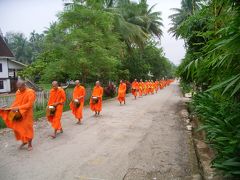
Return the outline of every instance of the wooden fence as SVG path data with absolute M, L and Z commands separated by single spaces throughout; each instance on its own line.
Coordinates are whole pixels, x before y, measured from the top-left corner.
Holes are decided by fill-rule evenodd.
M 36 92 L 36 98 L 35 105 L 34 103 L 35 108 L 45 108 L 47 104 L 49 96 L 49 92 L 43 91 L 39 92 Z M 8 95 L 0 96 L 0 107 L 5 106 L 10 106 L 14 100 L 15 98 L 15 94 L 10 94 L 12 95 Z M 72 89 L 67 89 L 65 90 L 67 99 L 66 103 L 69 103 L 72 99 Z M 86 91 L 86 95 L 85 100 L 88 100 L 90 98 L 91 94 L 91 88 L 87 88 Z

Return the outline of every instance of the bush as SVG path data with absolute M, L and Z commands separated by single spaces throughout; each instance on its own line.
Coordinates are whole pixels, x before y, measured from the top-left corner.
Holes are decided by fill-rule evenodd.
M 6 126 L 4 122 L 0 116 L 0 129 L 3 128 L 7 127 Z
M 216 154 L 215 158 L 212 163 L 214 168 L 221 170 L 224 174 L 226 176 L 240 177 L 240 103 L 235 101 L 229 97 L 225 97 L 220 94 L 213 94 L 203 93 L 195 96 L 193 101 L 193 105 L 195 112 L 200 118 L 202 125 L 201 129 L 206 130 L 208 144 L 215 150 Z
M 180 86 L 182 90 L 183 94 L 192 92 L 192 88 L 191 84 L 186 82 L 182 80 L 181 79 Z
M 113 82 L 110 82 L 108 86 L 104 88 L 104 95 L 108 97 L 114 97 L 116 94 L 116 87 Z

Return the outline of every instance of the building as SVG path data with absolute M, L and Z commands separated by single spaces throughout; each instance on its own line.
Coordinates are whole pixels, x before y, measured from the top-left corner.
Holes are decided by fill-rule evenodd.
M 7 93 L 16 91 L 16 82 L 18 78 L 18 72 L 25 68 L 27 66 L 24 64 L 14 60 L 14 56 L 13 54 L 6 44 L 2 36 L 0 34 L 0 93 Z

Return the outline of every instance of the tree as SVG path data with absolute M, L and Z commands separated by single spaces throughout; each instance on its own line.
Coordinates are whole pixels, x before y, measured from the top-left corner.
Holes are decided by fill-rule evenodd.
M 174 76 L 175 67 L 168 59 L 164 57 L 164 54 L 162 49 L 157 47 L 157 43 L 155 42 L 150 41 L 143 50 L 139 48 L 134 49 L 133 53 L 128 56 L 126 60 L 122 61 L 123 65 L 122 69 L 126 69 L 129 70 L 130 74 L 130 80 L 137 79 L 135 78 L 149 79 L 153 78 L 154 79 L 160 79 L 164 77 L 171 78 Z M 149 77 L 148 74 L 150 71 L 152 75 L 153 73 L 153 77 Z
M 194 15 L 194 13 L 200 9 L 200 7 L 198 3 L 202 0 L 182 0 L 181 3 L 181 8 L 173 8 L 172 10 L 176 12 L 176 13 L 169 16 L 172 22 L 172 26 L 169 30 L 169 32 L 173 34 L 176 38 L 180 38 L 178 37 L 182 35 L 180 34 L 182 33 L 178 32 L 180 27 L 181 27 L 182 23 L 187 20 L 190 16 Z
M 201 7 L 197 11 L 193 9 L 189 11 L 186 11 L 185 6 L 178 10 L 179 13 L 172 16 L 173 27 L 169 30 L 175 33 L 176 36 L 184 39 L 187 50 L 185 56 L 177 70 L 177 74 L 181 77 L 181 82 L 185 87 L 189 82 L 194 87 L 195 95 L 193 99 L 193 110 L 200 118 L 202 124 L 207 136 L 206 139 L 216 153 L 215 159 L 213 161 L 213 166 L 222 172 L 224 176 L 230 177 L 239 178 L 240 161 L 239 154 L 240 148 L 239 131 L 240 123 L 239 119 L 240 115 L 239 111 L 240 103 L 240 53 L 239 49 L 240 43 L 240 34 L 239 30 L 240 24 L 240 5 L 239 1 L 231 0 L 210 0 L 203 3 Z M 193 13 L 186 13 L 186 12 L 195 12 Z
M 25 37 L 23 33 L 21 33 L 7 32 L 5 38 L 7 44 L 15 56 L 16 60 L 23 63 L 28 64 L 32 63 L 42 51 L 43 49 L 43 44 L 44 36 L 43 34 L 39 34 L 34 31 L 30 34 L 30 38 L 28 39 Z

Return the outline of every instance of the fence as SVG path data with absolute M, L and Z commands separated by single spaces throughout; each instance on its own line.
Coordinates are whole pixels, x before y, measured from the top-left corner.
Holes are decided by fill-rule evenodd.
M 36 100 L 34 106 L 34 107 L 38 109 L 43 108 L 45 109 L 46 106 L 48 101 L 49 96 L 49 92 L 43 91 L 39 92 L 36 92 Z M 0 96 L 0 107 L 6 106 L 10 106 L 15 99 L 15 94 L 10 94 L 12 95 L 8 95 Z M 72 89 L 67 89 L 65 90 L 67 99 L 66 104 L 70 102 L 72 99 Z M 86 95 L 85 100 L 88 100 L 90 98 L 91 94 L 91 88 L 87 88 L 86 91 Z

